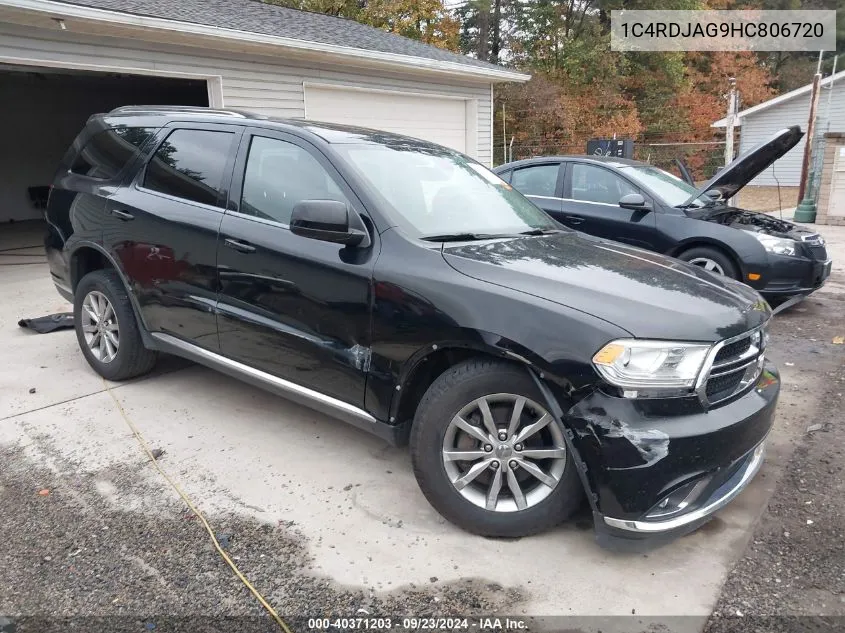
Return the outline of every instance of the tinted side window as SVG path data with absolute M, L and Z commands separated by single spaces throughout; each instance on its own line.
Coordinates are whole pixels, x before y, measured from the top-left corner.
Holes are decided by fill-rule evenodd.
M 106 180 L 114 178 L 137 154 L 139 150 L 156 132 L 156 128 L 124 127 L 102 131 L 96 134 L 87 142 L 74 161 L 71 167 L 73 173 L 99 179 Z
M 293 207 L 300 201 L 317 199 L 349 202 L 328 173 L 309 152 L 297 145 L 276 139 L 254 136 L 251 142 L 245 170 L 240 212 L 289 225 Z
M 555 192 L 559 169 L 559 165 L 554 164 L 552 165 L 538 165 L 515 170 L 510 181 L 513 187 L 525 195 L 533 195 L 555 197 Z
M 188 200 L 211 205 L 222 206 L 221 193 L 224 171 L 234 134 L 227 132 L 201 130 L 179 129 L 172 132 L 159 147 L 147 165 L 144 177 L 143 186 L 149 189 Z
M 630 193 L 638 193 L 638 190 L 623 179 L 607 169 L 589 164 L 575 163 L 572 167 L 572 199 L 617 205 L 621 197 Z

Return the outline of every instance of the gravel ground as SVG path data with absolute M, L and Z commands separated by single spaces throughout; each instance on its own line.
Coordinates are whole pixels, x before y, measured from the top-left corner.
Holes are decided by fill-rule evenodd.
M 744 555 L 729 574 L 716 608 L 706 628 L 706 633 L 763 632 L 776 633 L 845 631 L 845 449 L 845 412 L 842 407 L 845 390 L 845 346 L 834 344 L 834 337 L 845 335 L 845 325 L 841 318 L 844 303 L 837 297 L 812 298 L 798 308 L 776 319 L 777 343 L 785 360 L 808 370 L 820 363 L 833 362 L 832 368 L 819 376 L 821 388 L 807 397 L 820 399 L 819 414 L 806 420 L 795 450 Z
M 18 633 L 66 631 L 70 625 L 81 630 L 154 631 L 279 631 L 276 625 L 218 555 L 201 524 L 179 499 L 151 482 L 153 468 L 139 458 L 136 464 L 87 474 L 76 465 L 54 457 L 49 468 L 27 456 L 23 448 L 0 449 L 3 478 L 0 490 L 0 539 L 0 614 L 26 614 L 30 617 L 0 623 L 0 631 Z M 233 516 L 209 517 L 221 543 L 240 568 L 280 614 L 303 614 L 289 623 L 295 631 L 308 630 L 307 617 L 358 614 L 468 615 L 508 612 L 523 599 L 519 592 L 471 579 L 445 585 L 432 576 L 430 585 L 386 593 L 347 590 L 304 572 L 308 565 L 302 537 L 291 523 L 268 525 Z M 160 458 L 166 468 L 167 454 Z

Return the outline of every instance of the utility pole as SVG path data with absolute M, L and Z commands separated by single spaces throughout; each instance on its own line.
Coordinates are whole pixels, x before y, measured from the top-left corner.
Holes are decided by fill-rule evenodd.
M 812 154 L 813 140 L 815 132 L 816 113 L 819 99 L 823 51 L 820 51 L 816 74 L 814 75 L 811 96 L 808 122 L 802 165 L 798 196 L 798 204 L 794 217 L 795 221 L 810 223 L 815 221 L 816 212 L 815 203 L 811 196 L 812 186 L 808 186 L 809 167 Z M 805 198 L 805 193 L 809 194 Z
M 502 105 L 502 119 L 503 141 L 503 163 L 508 163 L 507 156 L 508 150 L 507 146 L 506 127 L 506 107 L 504 103 Z
M 724 158 L 724 165 L 727 166 L 733 161 L 734 155 L 734 134 L 736 110 L 736 79 L 732 77 L 729 80 L 730 89 L 729 87 L 726 126 L 726 138 Z
M 737 98 L 736 79 L 732 76 L 729 81 L 728 105 L 726 123 L 726 137 L 724 161 L 725 166 L 729 165 L 733 160 L 734 156 L 734 132 L 735 126 Z M 731 200 L 725 200 L 728 205 L 732 204 Z

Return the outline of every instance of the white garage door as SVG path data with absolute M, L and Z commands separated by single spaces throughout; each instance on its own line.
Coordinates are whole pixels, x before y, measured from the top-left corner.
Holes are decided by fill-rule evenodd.
M 465 100 L 401 94 L 401 93 L 346 89 L 320 86 L 305 86 L 306 113 L 307 119 L 373 128 L 406 135 L 434 142 L 463 152 L 467 152 L 467 104 Z

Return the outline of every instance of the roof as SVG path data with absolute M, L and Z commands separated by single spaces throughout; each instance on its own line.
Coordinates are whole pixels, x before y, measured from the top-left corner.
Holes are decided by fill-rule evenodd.
M 219 108 L 210 108 L 194 106 L 134 105 L 118 107 L 107 113 L 93 115 L 90 120 L 98 120 L 105 121 L 107 125 L 116 125 L 119 120 L 125 126 L 127 119 L 134 119 L 128 124 L 141 126 L 161 125 L 171 120 L 233 124 L 240 120 L 246 125 L 287 130 L 294 128 L 304 130 L 332 144 L 349 144 L 372 143 L 383 145 L 408 145 L 432 149 L 444 149 L 435 143 L 400 134 L 356 126 L 311 120 L 270 117 L 241 109 Z
M 810 83 L 800 88 L 783 94 L 757 105 L 737 113 L 737 120 L 735 125 L 740 125 L 743 118 L 749 115 L 754 114 L 795 98 L 811 92 L 813 83 Z M 829 85 L 841 80 L 845 80 L 845 69 L 835 74 L 822 79 L 820 83 L 822 87 Z M 711 123 L 711 127 L 719 128 L 726 127 L 727 121 L 727 117 Z
M 555 156 L 549 156 L 537 157 L 516 161 L 498 166 L 493 171 L 497 172 L 508 169 L 535 164 L 554 161 L 564 161 L 577 160 L 587 162 L 602 163 L 615 168 L 630 166 L 647 165 L 647 163 L 640 161 L 612 156 L 582 155 L 557 155 Z
M 234 36 L 284 46 L 292 43 L 311 44 L 310 48 L 340 55 L 364 51 L 383 58 L 426 61 L 426 67 L 434 70 L 460 68 L 473 75 L 485 75 L 500 81 L 528 81 L 529 75 L 448 51 L 347 19 L 270 4 L 256 0 L 12 0 L 8 4 L 22 8 L 47 12 L 60 16 L 63 11 L 70 11 L 74 17 L 110 19 L 115 22 L 115 14 L 126 15 L 128 23 L 146 26 L 161 26 L 161 21 L 166 21 L 170 29 L 182 25 L 180 30 L 220 37 Z

